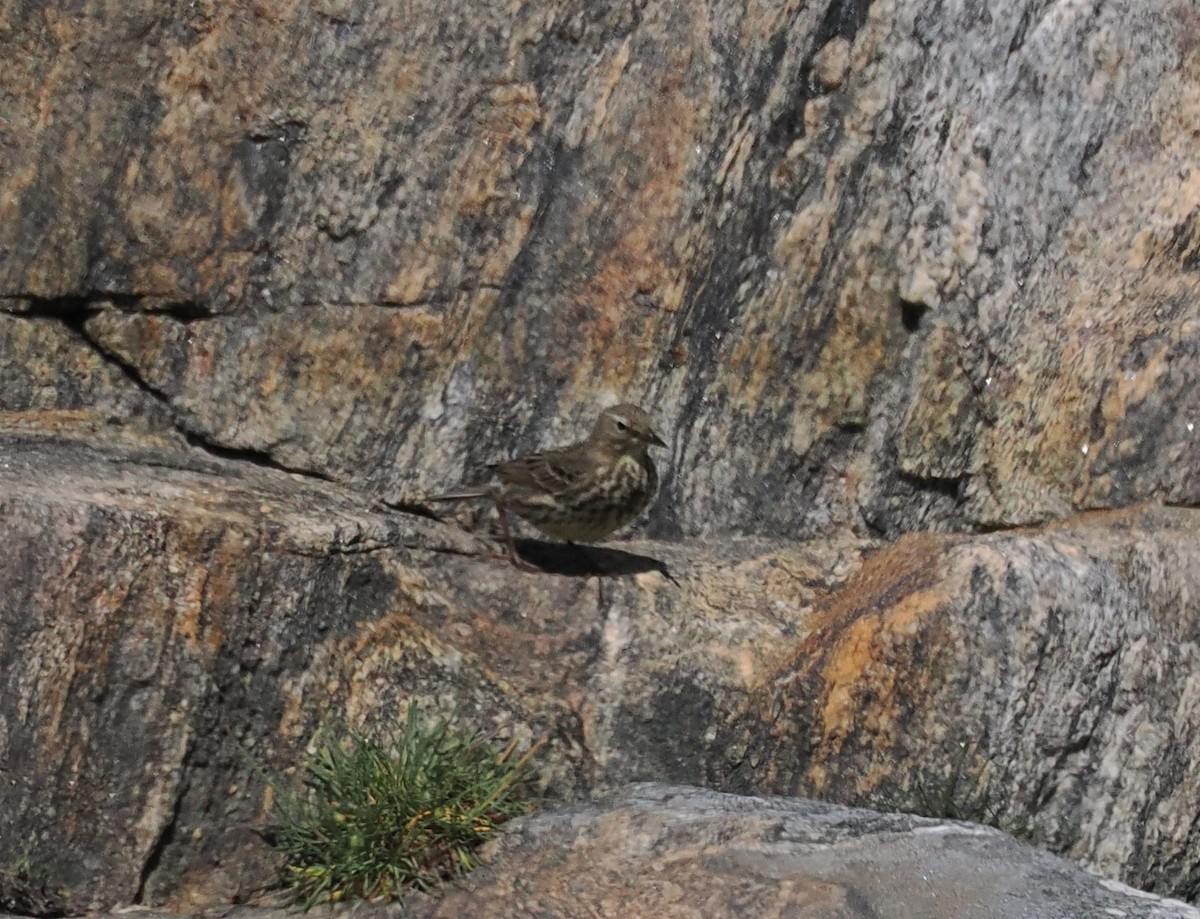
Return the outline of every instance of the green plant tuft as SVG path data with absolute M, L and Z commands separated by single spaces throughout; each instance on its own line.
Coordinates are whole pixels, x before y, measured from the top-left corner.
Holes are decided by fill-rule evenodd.
M 410 705 L 404 725 L 392 723 L 376 736 L 344 728 L 336 739 L 328 731 L 319 736 L 303 766 L 301 788 L 274 783 L 276 823 L 275 843 L 286 854 L 286 882 L 302 907 L 352 898 L 395 898 L 405 888 L 429 889 L 474 867 L 476 846 L 493 836 L 502 823 L 529 810 L 517 796 L 528 760 L 540 744 L 535 744 L 519 761 L 509 762 L 515 743 L 498 752 L 475 733 L 465 735 L 452 727 L 449 720 L 420 720 L 416 705 Z

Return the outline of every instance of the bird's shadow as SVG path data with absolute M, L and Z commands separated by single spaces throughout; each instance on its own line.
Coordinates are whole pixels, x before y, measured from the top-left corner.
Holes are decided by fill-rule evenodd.
M 673 583 L 678 584 L 665 562 L 648 556 L 612 548 L 559 543 L 524 538 L 515 540 L 515 545 L 521 558 L 546 573 L 574 577 L 625 577 L 653 571 L 660 573 Z

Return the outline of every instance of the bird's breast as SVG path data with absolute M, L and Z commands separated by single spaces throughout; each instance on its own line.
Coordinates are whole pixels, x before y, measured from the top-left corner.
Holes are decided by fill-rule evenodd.
M 650 502 L 657 484 L 657 476 L 651 463 L 631 456 L 619 456 L 610 463 L 598 463 L 593 474 L 578 482 L 575 490 L 555 496 L 545 495 L 538 500 L 522 500 L 505 502 L 518 514 L 550 535 L 571 541 L 590 542 L 603 538 L 636 518 Z
M 619 498 L 639 494 L 651 488 L 650 471 L 637 458 L 629 456 L 621 456 L 614 462 L 609 479 L 609 487 L 613 496 Z

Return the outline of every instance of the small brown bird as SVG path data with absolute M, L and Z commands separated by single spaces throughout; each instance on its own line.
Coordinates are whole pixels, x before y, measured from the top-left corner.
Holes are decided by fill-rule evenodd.
M 517 556 L 507 518 L 510 510 L 546 534 L 570 542 L 592 542 L 600 540 L 634 520 L 649 504 L 659 484 L 656 469 L 647 452 L 650 446 L 667 446 L 654 431 L 648 414 L 638 406 L 623 403 L 600 413 L 590 435 L 582 442 L 489 465 L 498 484 L 474 487 L 426 499 L 433 502 L 485 498 L 491 499 L 497 507 L 510 561 L 521 570 L 539 570 Z

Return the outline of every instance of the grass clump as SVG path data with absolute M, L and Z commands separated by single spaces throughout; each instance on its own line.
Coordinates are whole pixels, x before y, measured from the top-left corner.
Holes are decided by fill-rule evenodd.
M 320 737 L 302 766 L 302 786 L 276 787 L 276 845 L 286 854 L 286 879 L 298 903 L 307 908 L 321 901 L 332 902 L 350 898 L 395 898 L 406 888 L 428 889 L 475 866 L 474 849 L 494 834 L 502 823 L 529 810 L 517 796 L 527 763 L 538 743 L 516 762 L 509 761 L 516 742 L 498 752 L 477 733 L 465 734 L 453 728 L 448 719 L 425 720 L 418 717 L 416 705 L 410 705 L 405 722 L 375 736 L 347 729 L 340 738 Z

